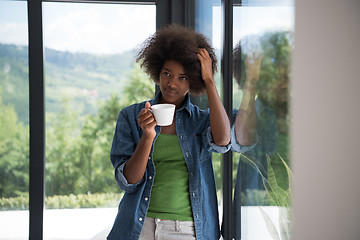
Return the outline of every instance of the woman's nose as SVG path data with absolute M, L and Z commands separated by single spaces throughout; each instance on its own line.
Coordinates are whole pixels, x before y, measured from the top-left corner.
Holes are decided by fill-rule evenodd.
M 168 81 L 168 86 L 170 87 L 174 87 L 176 84 L 175 78 L 174 77 L 170 77 Z

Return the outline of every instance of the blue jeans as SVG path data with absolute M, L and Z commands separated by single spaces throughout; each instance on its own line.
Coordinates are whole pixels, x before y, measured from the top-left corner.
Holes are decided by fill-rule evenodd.
M 195 234 L 195 230 L 194 223 L 191 221 L 166 220 L 150 218 L 146 217 L 140 236 L 139 240 L 189 240 L 196 239 Z

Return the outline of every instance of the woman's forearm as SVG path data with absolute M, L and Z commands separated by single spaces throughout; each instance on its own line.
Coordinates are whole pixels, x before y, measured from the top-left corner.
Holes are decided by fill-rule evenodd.
M 236 139 L 240 145 L 250 145 L 254 143 L 255 135 L 256 118 L 255 101 L 255 87 L 248 84 L 245 84 L 242 100 L 234 123 Z
M 205 83 L 207 93 L 210 112 L 210 125 L 212 133 L 213 140 L 215 144 L 221 146 L 227 146 L 230 142 L 230 123 L 226 112 L 218 94 L 213 77 L 212 60 L 208 52 L 204 49 L 199 49 L 198 53 L 198 57 L 200 61 L 201 65 L 201 72 L 202 78 Z
M 217 91 L 214 81 L 209 81 L 206 86 L 210 113 L 210 123 L 212 134 L 213 140 L 215 144 L 221 146 L 225 146 L 229 144 L 230 140 L 230 124 L 228 116 L 225 110 Z
M 138 182 L 143 178 L 151 149 L 154 138 L 146 138 L 143 134 L 132 156 L 125 165 L 124 170 L 124 175 L 127 180 L 129 184 L 134 184 Z

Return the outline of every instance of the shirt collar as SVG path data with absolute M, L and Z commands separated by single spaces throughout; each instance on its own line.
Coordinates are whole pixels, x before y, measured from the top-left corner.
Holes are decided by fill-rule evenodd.
M 189 115 L 190 118 L 191 116 L 192 110 L 194 106 L 193 105 L 190 101 L 190 99 L 189 94 L 186 94 L 185 99 L 183 105 L 176 111 L 183 111 L 181 110 L 185 109 Z M 159 100 L 161 96 L 161 91 L 159 91 L 154 98 L 150 101 L 151 105 L 154 105 L 159 103 Z

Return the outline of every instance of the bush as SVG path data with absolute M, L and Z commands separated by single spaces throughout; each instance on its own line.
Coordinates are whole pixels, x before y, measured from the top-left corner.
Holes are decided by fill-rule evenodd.
M 106 193 L 92 194 L 88 194 L 82 194 L 76 195 L 72 194 L 65 196 L 66 195 L 61 195 L 46 197 L 45 201 L 45 205 L 46 209 L 60 209 L 83 208 L 88 208 L 111 207 L 116 207 L 120 201 L 124 193 Z M 15 210 L 27 210 L 29 201 L 28 196 L 20 196 L 13 198 L 0 198 L 0 211 Z
M 29 199 L 28 201 L 28 196 L 18 196 L 20 197 L 8 198 L 0 198 L 0 209 L 1 211 L 8 210 L 24 210 L 28 209 L 28 205 Z

